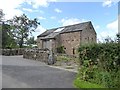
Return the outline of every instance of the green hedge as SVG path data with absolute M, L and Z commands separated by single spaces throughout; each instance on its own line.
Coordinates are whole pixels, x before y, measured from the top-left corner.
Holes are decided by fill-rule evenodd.
M 112 88 L 116 87 L 119 88 L 120 86 L 120 80 L 119 82 L 120 78 L 120 52 L 119 54 L 120 48 L 120 43 L 103 43 L 99 44 L 95 44 L 80 46 L 78 51 L 79 51 L 80 64 L 80 68 L 79 73 L 80 80 L 82 80 L 97 84 L 101 85 L 108 88 Z

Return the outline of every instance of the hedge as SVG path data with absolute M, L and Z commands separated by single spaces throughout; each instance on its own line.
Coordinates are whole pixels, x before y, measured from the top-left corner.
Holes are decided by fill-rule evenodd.
M 103 86 L 108 88 L 112 88 L 116 87 L 119 88 L 120 86 L 120 80 L 119 82 L 120 78 L 120 52 L 119 54 L 120 48 L 120 43 L 100 43 L 102 44 L 98 43 L 100 44 L 95 44 L 80 46 L 78 51 L 79 53 L 80 65 L 79 76 L 81 80 L 87 81 L 92 83 L 99 84 Z

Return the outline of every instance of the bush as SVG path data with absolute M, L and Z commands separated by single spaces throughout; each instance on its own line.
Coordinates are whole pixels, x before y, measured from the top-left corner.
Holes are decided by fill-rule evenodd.
M 60 46 L 56 48 L 58 54 L 59 53 L 65 53 L 64 46 Z
M 78 76 L 79 76 L 80 80 L 87 81 L 91 83 L 93 83 L 101 85 L 108 88 L 119 88 L 120 86 L 120 80 L 119 82 L 120 78 L 120 52 L 119 54 L 120 48 L 120 44 L 118 43 L 112 43 L 114 42 L 110 43 L 112 42 L 108 43 L 95 44 L 80 46 L 78 52 L 79 50 L 80 66 L 81 64 L 80 68 Z
M 66 62 L 71 60 L 71 58 L 64 56 L 57 56 L 57 61 L 65 61 Z

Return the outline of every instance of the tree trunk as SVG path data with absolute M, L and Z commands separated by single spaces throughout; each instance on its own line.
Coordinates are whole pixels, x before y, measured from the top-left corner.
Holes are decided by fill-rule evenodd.
M 19 47 L 22 48 L 23 46 L 23 37 L 22 37 L 19 43 Z

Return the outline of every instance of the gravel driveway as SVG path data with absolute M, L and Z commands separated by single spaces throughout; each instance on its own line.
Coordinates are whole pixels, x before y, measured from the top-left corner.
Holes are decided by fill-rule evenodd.
M 63 70 L 62 70 L 55 68 L 50 67 L 47 65 L 39 61 L 30 60 L 26 59 L 23 59 L 22 56 L 2 56 L 2 87 L 5 88 L 73 88 L 73 81 L 76 75 L 76 73 Z

